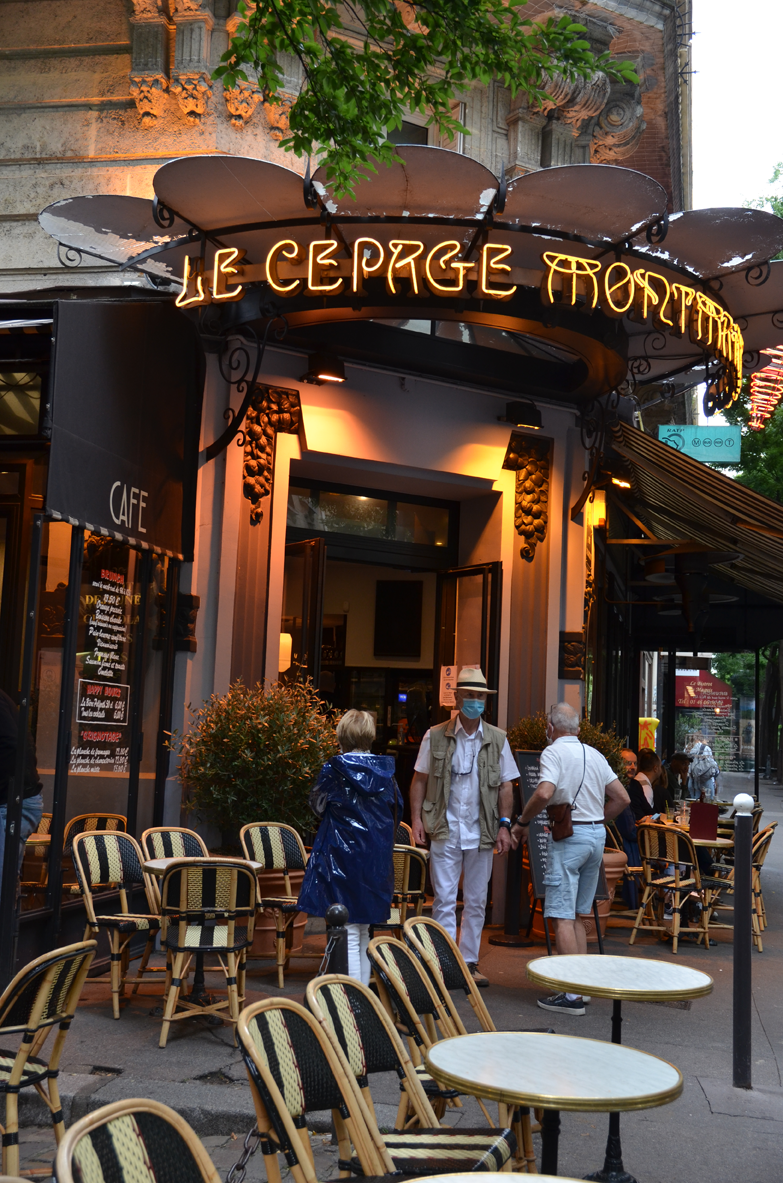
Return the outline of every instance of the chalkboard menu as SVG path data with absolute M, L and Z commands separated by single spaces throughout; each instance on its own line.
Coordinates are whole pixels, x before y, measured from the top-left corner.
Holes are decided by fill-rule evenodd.
M 543 899 L 546 893 L 545 880 L 548 846 L 548 817 L 545 809 L 531 821 L 528 833 L 528 847 L 530 871 L 534 899 Z M 523 805 L 528 803 L 538 784 L 540 759 L 538 753 L 526 751 L 518 751 L 514 753 L 520 773 L 519 783 Z M 608 891 L 602 863 L 595 899 L 604 900 L 608 898 Z

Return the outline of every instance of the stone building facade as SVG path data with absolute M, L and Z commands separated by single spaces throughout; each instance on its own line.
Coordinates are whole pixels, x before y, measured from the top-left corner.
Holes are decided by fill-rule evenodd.
M 0 8 L 0 103 L 4 132 L 0 149 L 0 292 L 23 291 L 74 282 L 87 285 L 117 283 L 117 275 L 97 260 L 67 258 L 37 226 L 38 211 L 59 198 L 95 192 L 151 196 L 150 178 L 164 160 L 185 155 L 213 153 L 260 157 L 303 170 L 304 165 L 279 147 L 287 125 L 287 108 L 301 85 L 300 67 L 294 56 L 283 60 L 287 97 L 272 107 L 250 82 L 230 91 L 210 78 L 239 19 L 235 0 L 53 0 L 8 0 Z M 474 86 L 462 96 L 458 112 L 471 133 L 453 147 L 509 178 L 546 166 L 590 161 L 624 165 L 650 174 L 667 189 L 673 210 L 690 207 L 688 62 L 689 0 L 530 0 L 525 13 L 536 20 L 567 13 L 585 24 L 593 49 L 634 61 L 640 86 L 614 86 L 602 72 L 587 81 L 552 80 L 549 100 L 538 111 L 500 85 Z M 437 133 L 414 115 L 415 135 L 438 145 Z M 136 276 L 124 275 L 124 283 L 146 283 Z

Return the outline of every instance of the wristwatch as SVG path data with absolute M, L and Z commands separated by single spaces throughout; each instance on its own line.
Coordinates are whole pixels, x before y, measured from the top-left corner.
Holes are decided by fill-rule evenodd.
M 511 819 L 507 817 L 499 817 L 498 827 L 507 829 L 510 833 L 511 827 Z

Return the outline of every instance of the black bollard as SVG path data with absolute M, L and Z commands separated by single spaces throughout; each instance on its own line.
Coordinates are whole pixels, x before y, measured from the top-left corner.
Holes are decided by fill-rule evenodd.
M 347 932 L 345 926 L 348 919 L 348 912 L 346 906 L 339 904 L 333 904 L 327 910 L 325 915 L 327 938 L 327 963 L 326 972 L 348 975 L 348 968 Z
M 734 879 L 733 981 L 733 1084 L 735 1088 L 752 1089 L 751 1055 L 752 1025 L 752 896 L 752 862 L 753 820 L 751 811 L 755 802 L 750 795 L 740 794 L 734 798 L 735 814 Z

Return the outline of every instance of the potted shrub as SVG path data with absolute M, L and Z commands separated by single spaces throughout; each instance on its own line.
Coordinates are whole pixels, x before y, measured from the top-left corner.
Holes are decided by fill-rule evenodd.
M 594 724 L 585 719 L 580 725 L 579 739 L 600 751 L 623 784 L 627 784 L 627 776 L 622 758 L 623 742 L 613 729 L 605 729 L 603 724 Z M 546 734 L 547 716 L 543 711 L 531 716 L 523 717 L 507 733 L 512 750 L 542 752 L 547 743 Z M 607 849 L 604 853 L 604 869 L 610 899 L 599 902 L 598 909 L 602 935 L 604 934 L 616 886 L 623 874 L 628 859 L 624 853 Z M 537 910 L 533 926 L 533 933 L 543 940 L 544 936 L 542 910 Z M 585 923 L 589 941 L 597 940 L 593 918 Z M 530 889 L 532 906 L 532 884 Z
M 239 829 L 250 822 L 275 821 L 289 825 L 301 832 L 311 828 L 314 820 L 307 799 L 324 762 L 337 752 L 334 717 L 329 713 L 309 680 L 247 687 L 241 680 L 234 683 L 225 695 L 214 695 L 193 713 L 190 729 L 182 736 L 174 735 L 171 746 L 180 756 L 179 776 L 185 790 L 185 809 L 215 822 L 224 834 L 224 846 L 239 852 Z M 257 922 L 253 956 L 273 955 L 274 924 L 270 914 Z M 260 876 L 264 896 L 272 897 L 286 894 L 281 872 L 267 871 Z M 306 919 L 303 914 L 295 921 L 294 948 L 300 948 Z M 290 879 L 295 894 L 301 884 L 303 872 L 291 872 Z

